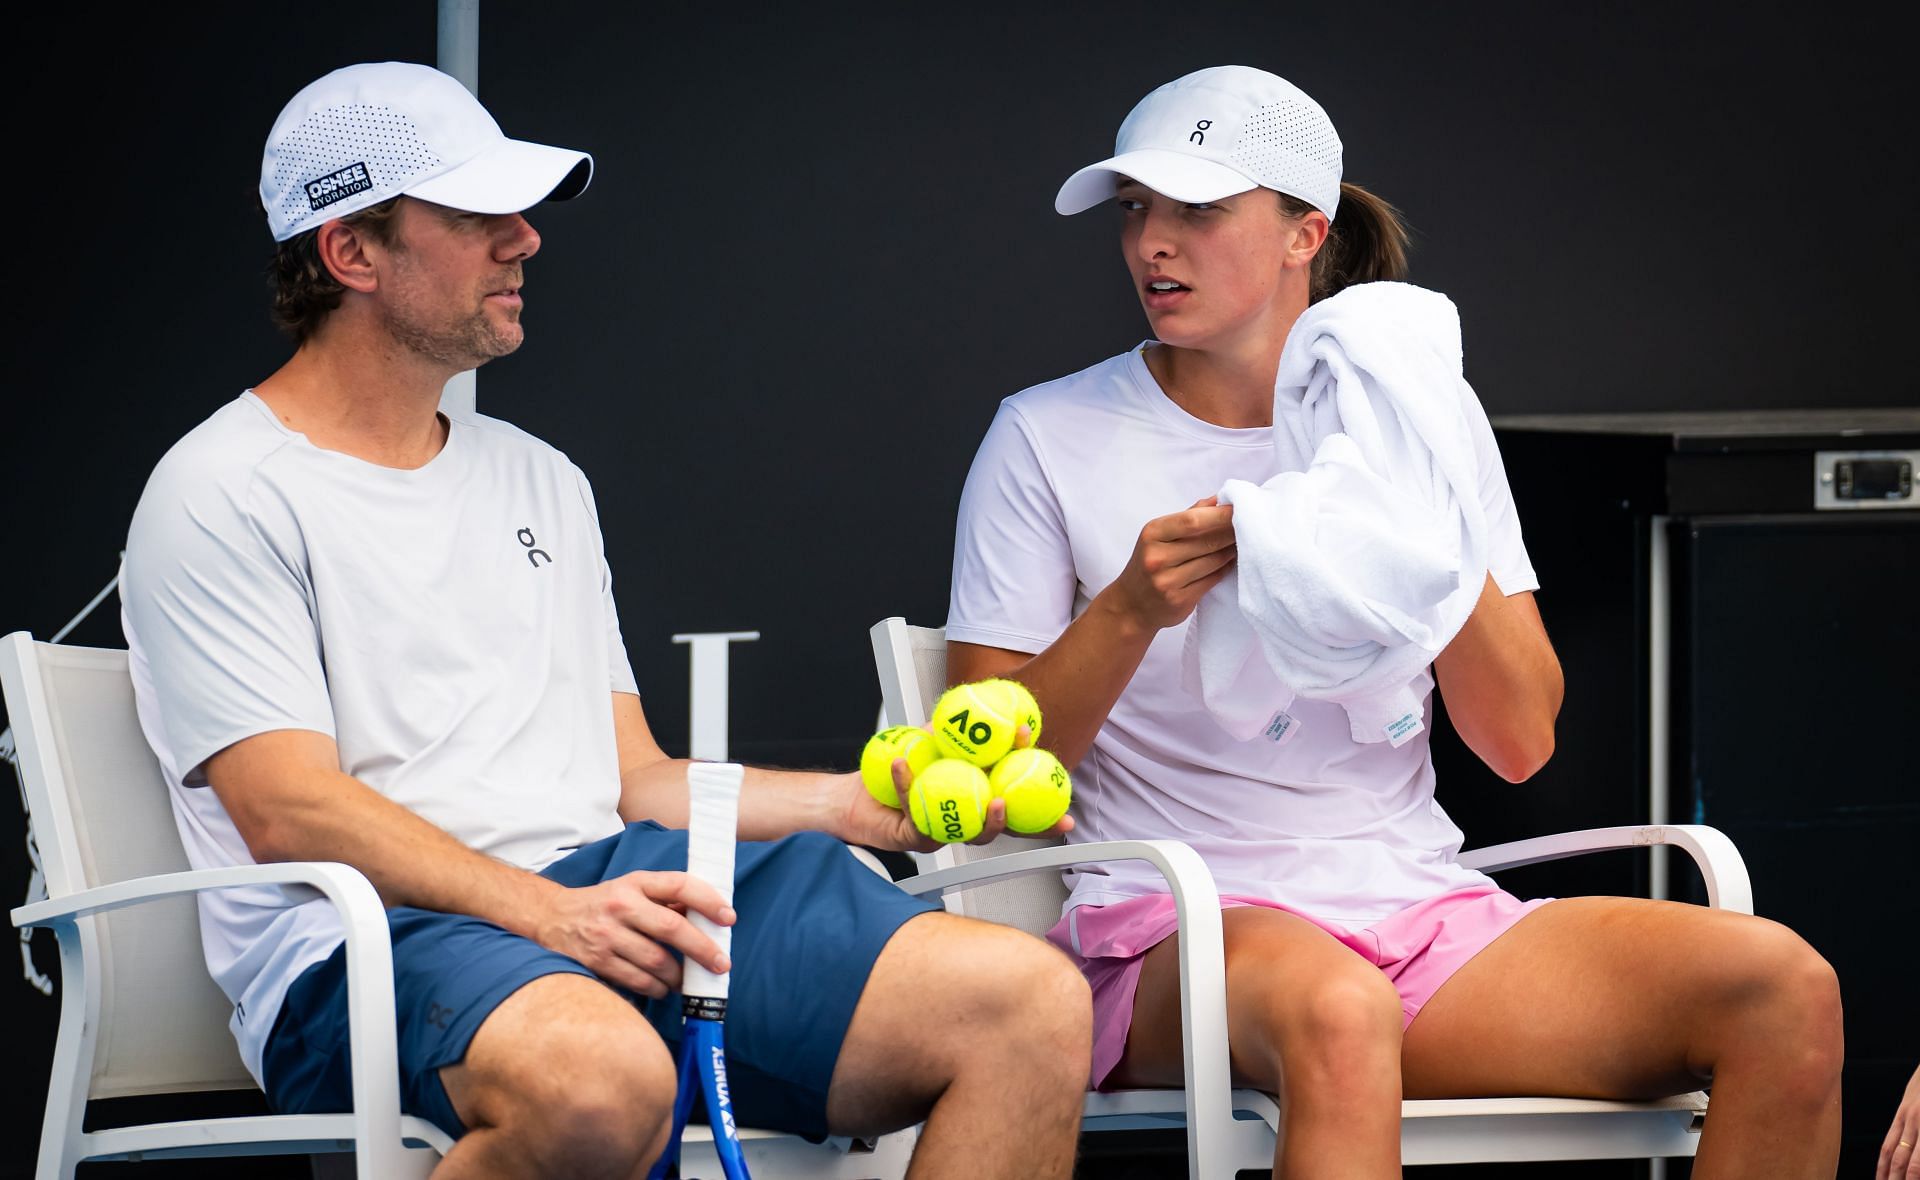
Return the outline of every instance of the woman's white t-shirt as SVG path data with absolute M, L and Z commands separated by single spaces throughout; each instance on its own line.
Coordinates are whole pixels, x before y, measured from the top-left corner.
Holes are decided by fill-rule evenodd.
M 1463 835 L 1434 799 L 1435 777 L 1426 733 L 1400 746 L 1356 743 L 1340 707 L 1302 699 L 1290 707 L 1300 730 L 1287 744 L 1231 738 L 1180 683 L 1185 623 L 1159 632 L 1074 775 L 1073 842 L 1153 838 L 1181 838 L 1204 857 L 1221 893 L 1263 897 L 1342 924 L 1371 924 L 1421 900 L 1489 879 L 1455 862 Z M 1190 416 L 1166 396 L 1136 350 L 1005 399 L 976 456 L 960 503 L 947 639 L 1035 654 L 1048 646 L 1126 566 L 1143 525 L 1216 493 L 1228 478 L 1262 483 L 1281 470 L 1268 428 L 1230 429 Z M 1492 431 L 1478 402 L 1469 402 L 1493 578 L 1507 595 L 1538 588 Z M 1110 904 L 1166 889 L 1151 866 L 1129 861 L 1086 866 L 1068 874 L 1069 906 Z M 1413 686 L 1423 698 L 1432 690 L 1430 672 Z

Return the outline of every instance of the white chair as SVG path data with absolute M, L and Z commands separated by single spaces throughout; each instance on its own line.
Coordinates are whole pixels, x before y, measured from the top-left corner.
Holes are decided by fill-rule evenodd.
M 14 925 L 51 927 L 59 940 L 63 997 L 37 1166 L 37 1180 L 70 1180 L 80 1161 L 353 1152 L 359 1180 L 401 1180 L 426 1176 L 452 1141 L 433 1124 L 400 1114 L 390 950 L 384 906 L 364 875 L 340 863 L 289 863 L 191 871 L 180 843 L 162 773 L 138 726 L 125 652 L 51 645 L 19 632 L 0 638 L 0 676 L 45 873 L 48 900 L 12 910 Z M 232 1006 L 206 973 L 193 895 L 200 890 L 259 884 L 310 885 L 340 909 L 346 928 L 354 1108 L 353 1113 L 201 1119 L 83 1131 L 82 1120 L 89 1099 L 255 1088 L 227 1027 Z M 868 1144 L 839 1139 L 816 1145 L 790 1135 L 742 1128 L 747 1159 L 763 1180 L 888 1180 L 903 1175 L 916 1133 L 907 1131 Z M 682 1171 L 688 1179 L 715 1180 L 722 1174 L 706 1126 L 688 1127 Z
M 1142 859 L 1151 862 L 1169 882 L 1179 916 L 1179 952 L 1186 1089 L 1088 1093 L 1082 1129 L 1088 1132 L 1186 1126 L 1189 1176 L 1196 1180 L 1232 1180 L 1238 1170 L 1271 1168 L 1281 1113 L 1271 1094 L 1230 1088 L 1222 933 L 1216 888 L 1200 857 L 1182 843 L 1164 840 L 1038 845 L 1031 839 L 1004 837 L 985 846 L 949 845 L 929 857 L 934 870 L 898 883 L 913 894 L 946 893 L 948 910 L 1043 934 L 1056 923 L 1067 895 L 1059 870 L 1079 862 Z M 1696 1092 L 1647 1103 L 1532 1097 L 1403 1102 L 1402 1157 L 1405 1165 L 1554 1160 L 1692 1157 L 1708 1096 Z M 1749 877 L 1737 850 L 1723 834 L 1701 825 L 1598 828 L 1462 852 L 1461 863 L 1490 872 L 1597 850 L 1669 844 L 1691 853 L 1704 875 L 1710 906 L 1752 913 Z M 887 724 L 925 724 L 933 701 L 947 685 L 945 632 L 892 617 L 873 626 L 871 636 Z

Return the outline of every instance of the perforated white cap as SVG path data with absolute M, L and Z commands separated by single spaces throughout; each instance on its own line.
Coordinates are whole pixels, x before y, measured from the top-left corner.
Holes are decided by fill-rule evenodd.
M 1307 201 L 1331 218 L 1336 215 L 1342 171 L 1342 144 L 1322 107 L 1299 88 L 1270 72 L 1231 64 L 1203 69 L 1158 87 L 1133 108 L 1119 130 L 1113 157 L 1075 172 L 1060 189 L 1054 205 L 1060 214 L 1075 214 L 1111 198 L 1121 175 L 1181 202 L 1210 202 L 1263 186 Z
M 491 115 L 459 81 L 433 68 L 413 63 L 387 62 L 355 65 L 331 72 L 300 90 L 281 112 L 269 134 L 262 162 L 260 193 L 275 241 L 283 241 L 321 224 L 404 194 L 467 212 L 515 213 L 547 199 L 569 199 L 585 189 L 592 175 L 592 157 L 581 152 L 507 138 Z

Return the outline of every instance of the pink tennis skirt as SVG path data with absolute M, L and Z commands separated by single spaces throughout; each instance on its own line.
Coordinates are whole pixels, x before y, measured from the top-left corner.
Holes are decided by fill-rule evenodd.
M 1221 896 L 1222 908 L 1258 906 L 1290 913 L 1312 923 L 1383 971 L 1399 993 L 1406 1026 L 1454 972 L 1547 898 L 1523 901 L 1493 885 L 1477 885 L 1427 899 L 1369 926 L 1356 930 L 1314 917 L 1274 901 L 1239 895 Z M 1048 939 L 1075 959 L 1092 990 L 1094 1025 L 1091 1084 L 1099 1089 L 1123 1056 L 1144 954 L 1177 930 L 1174 902 L 1169 894 L 1151 894 L 1111 905 L 1077 907 L 1049 932 Z

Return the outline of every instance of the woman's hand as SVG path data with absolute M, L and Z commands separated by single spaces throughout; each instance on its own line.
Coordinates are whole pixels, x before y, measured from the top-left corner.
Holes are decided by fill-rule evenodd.
M 1191 614 L 1199 601 L 1230 570 L 1237 554 L 1232 526 L 1232 505 L 1219 505 L 1216 497 L 1207 497 L 1183 511 L 1153 519 L 1143 527 L 1128 564 L 1104 593 L 1124 614 L 1149 633 L 1179 624 Z
M 1920 1117 L 1920 1067 L 1916 1069 L 1906 1088 L 1880 1152 L 1874 1180 L 1920 1180 Z
M 1048 749 L 1071 771 L 1086 758 L 1104 721 L 1136 672 L 1157 634 L 1188 619 L 1203 596 L 1231 571 L 1237 557 L 1231 507 L 1209 496 L 1182 511 L 1150 520 L 1143 526 L 1126 566 L 1045 650 L 1037 654 L 949 640 L 948 673 L 960 682 L 1004 675 L 1022 681 L 1047 713 Z

